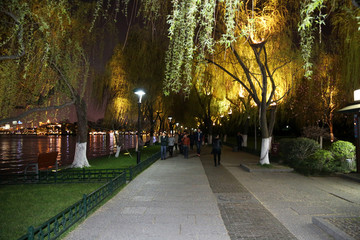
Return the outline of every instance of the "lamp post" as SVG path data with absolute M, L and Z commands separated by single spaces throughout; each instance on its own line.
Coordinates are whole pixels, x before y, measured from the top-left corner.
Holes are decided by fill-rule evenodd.
M 140 146 L 141 128 L 141 104 L 142 96 L 145 95 L 145 91 L 141 89 L 135 89 L 134 92 L 139 98 L 138 105 L 138 139 L 137 146 L 138 144 L 137 155 L 137 164 L 141 163 L 140 162 L 141 153 L 140 150 Z
M 172 119 L 172 116 L 168 116 L 169 123 L 170 133 L 172 136 L 173 134 L 173 130 L 172 121 L 171 123 Z

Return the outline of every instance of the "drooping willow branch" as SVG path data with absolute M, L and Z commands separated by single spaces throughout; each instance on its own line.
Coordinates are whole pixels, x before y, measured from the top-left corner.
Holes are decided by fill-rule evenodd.
M 9 16 L 14 20 L 17 27 L 17 36 L 20 47 L 18 53 L 19 54 L 12 55 L 8 55 L 0 56 L 0 60 L 13 60 L 18 59 L 25 55 L 25 49 L 23 39 L 23 26 L 22 24 L 15 15 L 10 12 L 5 11 L 1 11 L 4 13 Z

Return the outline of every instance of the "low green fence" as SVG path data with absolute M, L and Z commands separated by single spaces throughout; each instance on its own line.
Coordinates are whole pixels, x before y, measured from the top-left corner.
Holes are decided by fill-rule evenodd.
M 100 182 L 106 182 L 123 172 L 127 173 L 126 174 L 126 178 L 129 182 L 137 175 L 149 166 L 159 158 L 160 158 L 160 152 L 158 152 L 133 167 L 112 169 L 67 169 L 59 171 L 40 171 L 39 174 L 32 173 L 30 174 L 7 174 L 0 175 L 0 185 L 19 184 L 42 184 L 65 183 L 77 183 Z
M 92 210 L 102 201 L 120 187 L 126 184 L 127 181 L 130 181 L 134 178 L 158 159 L 160 158 L 160 151 L 135 166 L 121 169 L 111 169 L 89 170 L 84 169 L 80 170 L 69 170 L 54 172 L 48 172 L 30 175 L 20 176 L 14 179 L 14 175 L 10 178 L 13 183 L 67 183 L 92 182 L 108 180 L 107 183 L 92 193 L 84 195 L 82 199 L 50 219 L 36 228 L 30 226 L 27 233 L 17 240 L 55 239 L 65 232 L 74 224 L 82 218 L 86 218 L 88 213 Z M 5 182 L 5 184 L 9 184 L 9 175 L 8 178 Z
M 125 170 L 119 169 L 96 169 L 92 170 L 88 169 L 67 169 L 59 171 L 40 171 L 39 174 L 32 173 L 30 174 L 22 174 L 0 175 L 0 184 L 42 184 L 65 183 L 76 183 L 101 182 L 107 182 L 114 178 L 123 172 Z
M 102 201 L 108 196 L 112 194 L 116 189 L 126 184 L 126 178 L 125 173 L 122 173 L 92 193 L 83 196 L 83 199 L 77 202 L 36 228 L 31 225 L 28 229 L 28 233 L 18 239 L 20 240 L 47 239 L 55 239 L 67 230 L 75 223 L 82 218 L 87 216 L 87 213 L 93 209 Z
M 119 170 L 126 172 L 126 179 L 129 181 L 133 180 L 135 177 L 145 169 L 155 162 L 156 160 L 160 158 L 161 154 L 160 152 L 157 152 L 150 157 L 136 165 L 128 168 L 120 168 Z

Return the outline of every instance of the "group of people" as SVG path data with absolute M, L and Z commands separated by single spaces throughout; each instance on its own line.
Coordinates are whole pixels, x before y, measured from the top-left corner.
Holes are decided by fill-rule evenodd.
M 173 155 L 174 148 L 182 154 L 184 155 L 184 158 L 188 158 L 189 153 L 189 149 L 193 150 L 193 145 L 196 144 L 197 150 L 197 156 L 200 156 L 201 148 L 204 141 L 204 136 L 200 129 L 192 134 L 186 132 L 182 133 L 175 133 L 175 135 L 169 134 L 167 135 L 165 131 L 160 135 L 159 141 L 161 145 L 161 159 L 165 161 L 167 150 L 169 154 L 171 158 Z M 212 153 L 214 157 L 214 165 L 216 166 L 220 165 L 222 142 L 218 133 L 213 139 L 212 144 Z M 241 150 L 243 140 L 240 131 L 237 135 L 237 140 L 238 150 Z
M 188 158 L 189 153 L 190 152 L 188 151 L 193 149 L 193 145 L 196 144 L 197 148 L 197 155 L 200 156 L 201 147 L 204 140 L 204 138 L 203 134 L 199 128 L 197 131 L 192 134 L 187 133 L 186 131 L 182 133 L 180 132 L 174 134 L 176 135 L 168 134 L 167 136 L 166 132 L 162 132 L 160 138 L 159 137 L 159 142 L 161 145 L 161 159 L 164 160 L 166 159 L 166 154 L 168 150 L 170 157 L 174 156 L 173 155 L 174 149 L 184 155 L 184 158 Z

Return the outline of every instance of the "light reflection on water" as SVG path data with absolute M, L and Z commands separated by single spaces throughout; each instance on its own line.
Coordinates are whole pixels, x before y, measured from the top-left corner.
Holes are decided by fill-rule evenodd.
M 36 161 L 38 153 L 43 152 L 50 152 L 55 151 L 59 152 L 58 157 L 59 165 L 68 165 L 72 163 L 75 151 L 76 137 L 67 135 L 63 136 L 54 135 L 48 136 L 24 135 L 0 135 L 0 174 L 12 172 L 22 172 L 28 163 Z M 114 135 L 112 135 L 89 135 L 87 150 L 87 157 L 90 159 L 100 156 L 104 156 L 116 153 L 116 143 Z M 121 149 L 125 149 L 134 148 L 136 143 L 136 136 L 130 135 L 122 135 L 121 139 L 124 144 Z M 146 140 L 145 135 L 143 140 Z

